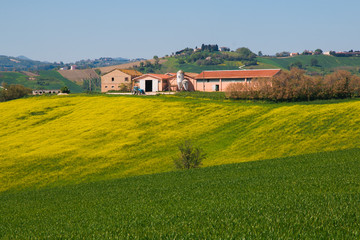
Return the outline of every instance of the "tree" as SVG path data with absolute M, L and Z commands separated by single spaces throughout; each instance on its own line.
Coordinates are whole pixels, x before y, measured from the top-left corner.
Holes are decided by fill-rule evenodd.
M 263 55 L 262 51 L 259 51 L 258 54 L 259 57 L 262 57 Z
M 178 148 L 180 152 L 178 156 L 173 158 L 174 162 L 176 168 L 181 169 L 185 169 L 198 168 L 201 166 L 202 162 L 206 157 L 206 155 L 200 147 L 194 146 L 193 145 L 191 141 L 187 140 L 185 140 L 185 141 L 180 144 L 179 144 Z
M 3 83 L 1 88 L 0 89 L 0 101 L 7 101 L 9 100 L 21 98 L 29 94 L 31 94 L 32 90 L 21 85 L 9 85 L 5 83 Z
M 319 63 L 317 59 L 316 58 L 312 58 L 311 61 L 311 66 L 318 66 Z
M 320 49 L 317 49 L 314 51 L 315 55 L 320 55 L 324 52 Z
M 61 93 L 70 93 L 70 89 L 66 86 L 65 86 L 60 89 Z
M 159 58 L 156 54 L 153 58 L 155 61 L 155 65 L 158 65 L 159 63 Z
M 101 73 L 101 70 L 100 69 L 96 69 L 94 70 L 100 77 Z
M 290 56 L 290 52 L 284 51 L 283 52 L 277 53 L 276 52 L 276 57 L 286 57 Z
M 252 59 L 256 57 L 256 55 L 249 49 L 245 47 L 241 47 L 243 48 L 239 48 L 235 51 L 238 53 L 241 58 L 246 59 Z
M 295 61 L 297 62 L 292 63 L 289 65 L 289 69 L 296 68 L 302 69 L 303 66 L 301 62 L 299 61 Z

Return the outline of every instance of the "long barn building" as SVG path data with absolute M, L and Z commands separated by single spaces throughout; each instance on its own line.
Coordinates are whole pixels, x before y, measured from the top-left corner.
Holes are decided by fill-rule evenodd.
M 200 74 L 184 72 L 184 79 L 188 84 L 188 91 L 204 91 L 208 92 L 219 91 L 225 91 L 228 85 L 232 83 L 245 83 L 250 81 L 255 78 L 270 78 L 280 73 L 281 69 L 258 69 L 254 70 L 230 70 L 208 71 L 204 71 Z M 131 86 L 138 86 L 146 92 L 171 91 L 179 91 L 176 81 L 176 73 L 156 74 L 145 74 L 141 75 L 141 73 L 133 70 L 119 70 L 117 69 L 101 77 L 102 92 L 106 92 L 110 90 L 118 90 L 121 84 L 131 83 Z
M 196 91 L 205 91 L 209 92 L 214 91 L 225 91 L 228 85 L 232 83 L 245 83 L 250 81 L 255 78 L 269 78 L 273 77 L 278 74 L 282 70 L 278 69 L 261 69 L 257 70 L 240 70 L 218 71 L 204 71 L 195 77 L 196 81 Z

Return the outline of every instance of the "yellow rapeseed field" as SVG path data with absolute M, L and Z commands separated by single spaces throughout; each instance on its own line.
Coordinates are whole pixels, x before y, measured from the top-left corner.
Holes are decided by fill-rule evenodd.
M 207 158 L 204 162 L 204 166 L 259 160 L 317 152 L 359 147 L 360 133 L 360 101 L 351 101 L 305 104 L 256 104 L 241 102 L 222 102 L 191 99 L 178 99 L 174 97 L 144 97 L 122 96 L 117 97 L 80 95 L 78 96 L 43 96 L 0 103 L 0 191 L 15 189 L 61 185 L 170 171 L 174 170 L 172 159 L 177 153 L 177 144 L 185 139 L 190 139 L 205 150 Z

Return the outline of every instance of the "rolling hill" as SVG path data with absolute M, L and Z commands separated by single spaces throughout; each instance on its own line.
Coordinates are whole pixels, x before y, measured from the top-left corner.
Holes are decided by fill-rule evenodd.
M 81 83 L 84 81 L 82 80 L 94 79 L 99 78 L 99 75 L 92 69 L 85 69 L 83 70 L 59 70 L 58 72 L 65 78 L 69 80 L 74 82 Z
M 40 71 L 39 74 L 34 74 L 30 72 L 0 72 L 0 83 L 4 82 L 10 84 L 19 84 L 32 89 L 59 89 L 64 86 L 68 86 L 72 93 L 80 93 L 84 91 L 80 86 L 73 82 L 67 79 L 60 75 L 57 71 L 53 70 L 49 71 Z
M 0 193 L 0 237 L 6 239 L 56 239 L 60 238 L 71 239 L 255 239 L 358 239 L 360 224 L 359 206 L 360 158 L 360 149 L 348 149 L 339 151 L 302 155 L 298 156 L 245 163 L 218 166 L 188 171 L 181 171 L 74 185 L 17 192 Z
M 360 139 L 360 118 L 356 113 L 360 111 L 360 100 L 326 101 L 293 104 L 287 103 L 278 104 L 270 103 L 233 102 L 170 96 L 163 97 L 109 96 L 81 96 L 51 97 L 43 96 L 0 103 L 2 110 L 0 132 L 0 175 L 0 191 L 17 189 L 72 184 L 171 171 L 175 168 L 171 158 L 177 154 L 177 144 L 185 139 L 192 139 L 194 143 L 203 147 L 208 156 L 203 166 L 210 166 L 283 157 L 345 149 L 356 148 Z
M 265 57 L 257 58 L 259 64 L 258 68 L 264 68 L 268 66 L 275 68 L 287 69 L 293 63 L 297 62 L 301 62 L 304 68 L 309 72 L 328 73 L 340 69 L 348 70 L 354 73 L 359 73 L 360 67 L 360 57 L 340 57 L 328 56 L 324 55 L 312 56 L 301 55 L 299 56 L 284 58 L 269 58 Z M 315 58 L 318 62 L 317 66 L 311 66 L 311 60 Z
M 303 103 L 275 103 L 240 101 L 212 100 L 216 95 L 185 94 L 173 96 L 117 96 L 95 95 L 40 96 L 0 103 L 0 183 L 0 238 L 9 239 L 45 238 L 90 239 L 268 239 L 313 239 L 318 238 L 341 239 L 359 239 L 360 150 L 358 143 L 360 139 L 360 100 L 319 101 Z M 177 144 L 185 139 L 191 139 L 195 145 L 201 146 L 208 156 L 203 163 L 203 168 L 185 171 L 175 171 L 172 159 L 178 153 Z
M 117 69 L 129 69 L 139 65 L 141 62 L 145 63 L 147 61 L 154 63 L 155 60 L 153 59 L 149 59 L 151 60 L 146 60 L 131 62 L 118 65 L 109 66 L 105 67 L 101 67 L 95 68 L 93 69 L 99 69 L 101 72 L 101 74 L 105 74 L 112 71 L 112 70 Z M 160 59 L 160 64 L 164 63 L 168 60 L 166 59 Z
M 47 70 L 52 69 L 58 66 L 59 64 L 52 63 L 33 60 L 30 59 L 24 56 L 15 57 L 0 55 L 0 71 L 19 71 L 40 70 Z
M 268 57 L 257 57 L 256 60 L 259 65 L 247 66 L 243 69 L 289 69 L 289 66 L 293 63 L 300 62 L 305 70 L 309 73 L 327 74 L 334 71 L 342 69 L 343 70 L 347 70 L 355 74 L 359 74 L 360 66 L 360 57 L 338 57 L 321 55 L 317 56 L 311 56 L 299 55 L 301 56 L 288 57 L 284 58 Z M 161 73 L 170 72 L 175 72 L 181 69 L 186 72 L 192 72 L 199 73 L 205 70 L 238 70 L 240 66 L 245 65 L 240 61 L 225 61 L 223 64 L 215 65 L 202 66 L 195 63 L 182 63 L 181 65 L 175 57 L 168 57 L 166 62 L 163 63 L 160 71 Z M 319 63 L 315 66 L 311 66 L 311 59 L 316 59 Z

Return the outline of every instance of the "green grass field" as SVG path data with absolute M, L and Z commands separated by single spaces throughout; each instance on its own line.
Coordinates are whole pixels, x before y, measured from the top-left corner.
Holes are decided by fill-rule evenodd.
M 284 58 L 280 58 L 258 57 L 257 59 L 258 65 L 254 66 L 247 66 L 246 69 L 288 69 L 289 65 L 298 61 L 302 63 L 304 69 L 310 72 L 315 72 L 323 74 L 327 74 L 333 71 L 341 69 L 350 71 L 353 73 L 359 74 L 360 64 L 360 57 L 336 57 L 323 55 L 315 56 L 307 56 L 301 55 L 299 56 Z M 175 58 L 168 58 L 168 61 L 164 63 L 162 67 L 161 72 L 176 72 L 180 69 L 186 72 L 192 72 L 199 73 L 205 70 L 238 70 L 243 64 L 237 61 L 227 61 L 223 64 L 211 66 L 200 66 L 195 63 L 191 64 L 179 64 Z M 311 66 L 311 59 L 318 59 L 318 66 Z
M 16 72 L 0 72 L 0 84 L 3 82 L 10 84 L 19 84 L 32 89 L 59 89 L 64 86 L 68 86 L 72 93 L 80 93 L 84 91 L 80 86 L 73 82 L 61 76 L 58 72 L 54 70 L 55 71 L 40 71 L 38 77 L 37 75 L 36 80 L 29 80 L 29 77 L 22 73 Z
M 193 170 L 134 177 L 123 179 L 104 181 L 37 190 L 0 194 L 0 237 L 4 239 L 179 239 L 360 239 L 360 149 L 349 149 L 340 151 L 312 154 L 269 160 L 219 166 Z
M 40 96 L 0 103 L 0 214 L 0 238 L 8 239 L 81 238 L 157 239 L 161 238 L 184 239 L 252 239 L 324 238 L 359 239 L 360 161 L 360 103 L 360 99 L 321 101 L 301 103 L 276 103 L 226 100 L 222 94 L 208 94 L 196 93 L 171 96 L 118 96 L 96 95 Z M 189 171 L 176 171 L 172 159 L 178 153 L 177 144 L 187 138 L 203 148 L 208 157 L 203 163 L 203 168 Z
M 287 69 L 290 64 L 295 62 L 300 61 L 305 69 L 312 72 L 329 73 L 330 71 L 334 71 L 338 69 L 343 69 L 351 71 L 354 73 L 359 73 L 358 71 L 360 68 L 360 58 L 356 57 L 338 57 L 322 55 L 316 56 L 308 56 L 300 55 L 300 56 L 285 58 L 265 58 L 267 57 L 257 58 L 259 64 L 258 68 L 276 68 Z M 311 66 L 311 59 L 318 59 L 318 66 Z

